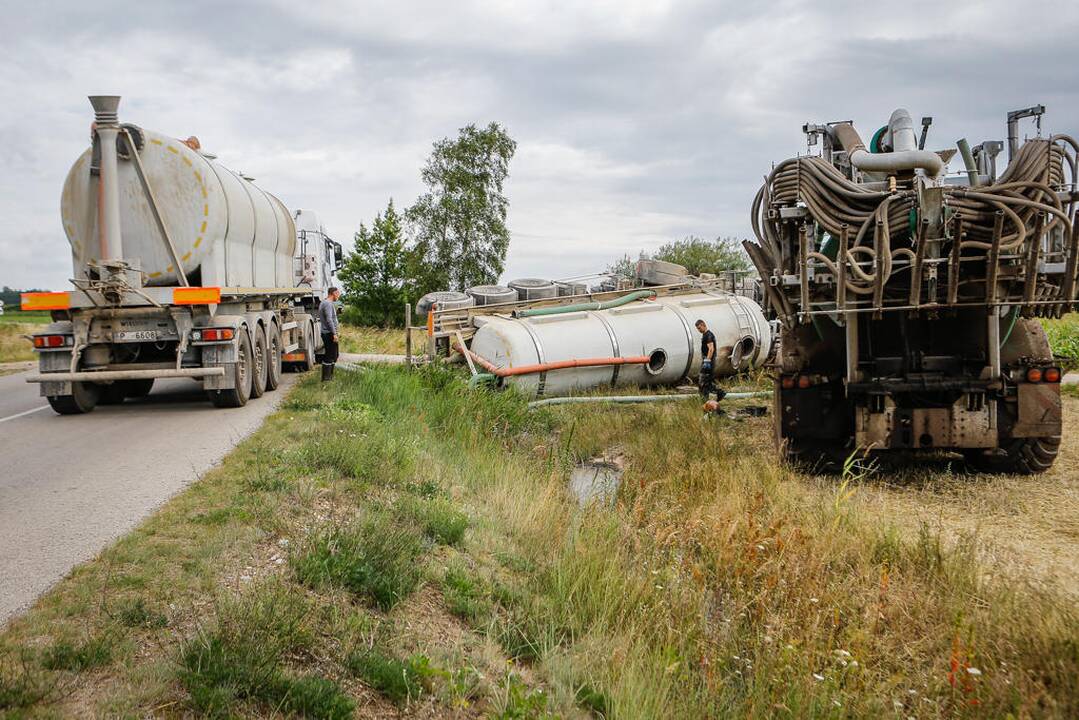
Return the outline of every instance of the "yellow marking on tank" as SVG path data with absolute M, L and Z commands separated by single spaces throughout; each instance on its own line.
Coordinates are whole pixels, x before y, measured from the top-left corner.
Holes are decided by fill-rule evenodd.
M 192 166 L 192 162 L 191 161 L 187 156 L 182 156 L 182 160 L 186 165 L 190 167 Z M 196 173 L 196 177 L 198 175 L 197 171 Z
M 206 187 L 202 186 L 201 190 L 203 199 L 207 199 L 208 196 Z
M 200 235 L 196 240 L 193 245 L 194 248 L 198 248 L 201 243 L 203 238 Z M 205 227 L 205 223 L 203 223 L 203 227 Z
M 172 153 L 175 154 L 179 155 L 179 151 L 176 147 L 169 145 L 171 146 L 167 146 L 167 150 Z
M 204 216 L 207 216 L 208 218 L 208 204 L 204 204 Z
M 181 261 L 184 262 L 188 261 L 190 258 L 192 253 L 190 251 L 181 257 Z
M 205 233 L 207 225 L 207 221 L 203 221 L 200 228 L 200 233 Z
M 194 174 L 200 185 L 203 181 L 202 177 L 199 171 L 195 170 L 197 171 L 194 171 Z
M 154 138 L 153 138 L 149 140 L 151 143 L 160 146 L 164 144 L 161 140 Z
M 166 272 L 172 272 L 174 269 L 175 268 L 171 265 L 170 265 L 166 267 Z
M 148 273 L 148 277 L 152 279 L 156 278 L 161 276 L 163 274 L 159 271 L 156 272 Z

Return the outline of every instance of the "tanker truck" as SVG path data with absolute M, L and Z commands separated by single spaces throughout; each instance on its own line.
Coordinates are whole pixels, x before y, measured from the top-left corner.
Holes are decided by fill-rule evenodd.
M 311 369 L 322 347 L 316 310 L 342 260 L 341 246 L 329 238 L 316 216 L 307 210 L 291 214 L 277 198 L 256 186 L 250 178 L 225 168 L 192 137 L 183 141 L 118 120 L 118 96 L 91 96 L 95 117 L 91 130 L 91 145 L 70 168 L 61 197 L 61 220 L 72 250 L 72 291 L 23 294 L 23 310 L 50 310 L 53 322 L 32 337 L 40 371 L 28 377 L 58 414 L 78 414 L 92 411 L 97 406 L 147 394 L 157 378 L 188 378 L 200 383 L 216 407 L 237 407 L 278 387 L 284 366 Z
M 804 125 L 809 147 L 821 150 L 775 164 L 755 198 L 750 216 L 757 240 L 744 243 L 763 281 L 769 307 L 781 323 L 774 396 L 776 445 L 791 459 L 834 470 L 855 453 L 913 454 L 928 451 L 958 451 L 977 470 L 1023 474 L 1045 472 L 1056 458 L 1061 439 L 1060 365 L 1055 361 L 1039 318 L 1056 318 L 1075 309 L 1077 243 L 1076 140 L 1066 135 L 1041 136 L 1042 105 L 1008 113 L 1008 166 L 997 174 L 997 158 L 1005 143 L 991 139 L 972 148 L 964 138 L 941 152 L 924 149 L 931 118 L 923 118 L 920 138 L 908 111 L 897 109 L 866 145 L 850 121 Z M 1019 144 L 1018 122 L 1025 117 L 1037 118 L 1038 135 Z M 964 169 L 953 176 L 945 168 L 958 150 Z

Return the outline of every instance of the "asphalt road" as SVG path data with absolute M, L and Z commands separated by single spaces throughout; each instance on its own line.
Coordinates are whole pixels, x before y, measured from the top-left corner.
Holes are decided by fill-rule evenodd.
M 219 461 L 237 442 L 253 431 L 278 404 L 298 375 L 285 373 L 281 388 L 239 409 L 215 409 L 192 380 L 159 380 L 150 396 L 115 406 L 100 406 L 89 415 L 57 416 L 38 394 L 38 386 L 25 383 L 25 372 L 0 376 L 0 627 L 80 563 L 94 557 L 111 542 L 139 524 L 145 517 Z

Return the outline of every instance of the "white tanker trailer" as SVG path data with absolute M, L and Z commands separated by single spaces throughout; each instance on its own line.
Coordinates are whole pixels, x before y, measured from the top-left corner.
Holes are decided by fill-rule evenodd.
M 192 138 L 182 141 L 117 121 L 118 96 L 91 96 L 96 115 L 92 130 L 92 144 L 72 166 L 62 192 L 61 218 L 72 249 L 74 291 L 23 294 L 23 310 L 51 310 L 54 322 L 33 337 L 41 372 L 30 377 L 59 414 L 89 413 L 99 402 L 114 403 L 149 392 L 155 378 L 190 378 L 200 382 L 217 407 L 236 407 L 278 386 L 284 362 L 310 369 L 322 345 L 316 310 L 341 262 L 341 246 L 330 239 L 314 214 L 303 210 L 292 215 L 277 198 L 254 185 L 251 179 L 223 167 Z

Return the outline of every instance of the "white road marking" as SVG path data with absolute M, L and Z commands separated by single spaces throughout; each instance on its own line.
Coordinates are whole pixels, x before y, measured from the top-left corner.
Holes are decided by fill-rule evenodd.
M 49 405 L 45 405 L 40 407 L 21 412 L 4 418 L 0 418 L 0 423 L 1 423 L 34 413 L 46 409 L 50 407 Z

